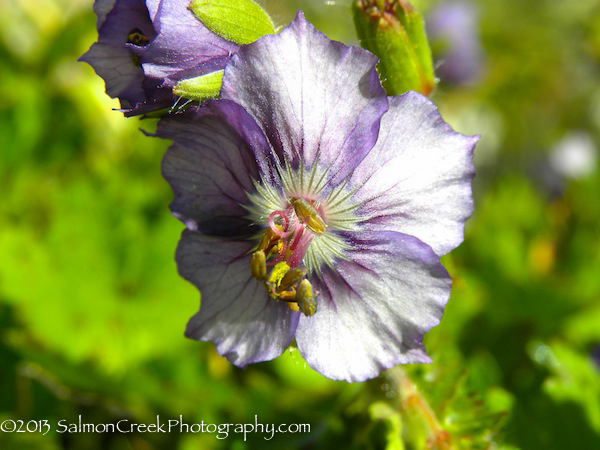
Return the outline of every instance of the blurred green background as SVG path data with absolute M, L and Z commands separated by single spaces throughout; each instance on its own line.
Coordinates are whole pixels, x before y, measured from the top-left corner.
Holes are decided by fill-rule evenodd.
M 167 211 L 173 193 L 160 174 L 160 160 L 169 143 L 144 136 L 138 128 L 153 130 L 154 122 L 123 118 L 90 66 L 75 61 L 97 38 L 91 0 L 0 0 L 0 361 L 0 420 L 48 420 L 55 431 L 58 420 L 104 424 L 126 419 L 140 424 L 182 418 L 189 423 L 255 423 L 309 423 L 311 433 L 277 434 L 269 441 L 261 433 L 217 439 L 215 434 L 0 433 L 1 449 L 122 449 L 379 448 L 600 449 L 600 175 L 596 164 L 600 129 L 600 5 L 594 0 L 563 1 L 483 0 L 468 3 L 476 17 L 474 28 L 480 51 L 479 69 L 467 85 L 441 80 L 433 97 L 444 117 L 458 132 L 482 135 L 476 151 L 475 213 L 467 224 L 465 243 L 443 260 L 454 278 L 453 294 L 441 324 L 425 337 L 434 364 L 393 369 L 374 381 L 352 384 L 331 381 L 310 370 L 293 350 L 274 361 L 237 369 L 217 354 L 213 345 L 183 339 L 184 325 L 198 307 L 198 291 L 175 273 L 174 250 L 183 226 Z M 266 0 L 266 7 L 280 25 L 287 23 L 298 7 L 330 37 L 350 43 L 356 42 L 348 2 Z M 427 17 L 443 2 L 415 1 Z M 439 63 L 450 44 L 442 39 L 432 43 Z

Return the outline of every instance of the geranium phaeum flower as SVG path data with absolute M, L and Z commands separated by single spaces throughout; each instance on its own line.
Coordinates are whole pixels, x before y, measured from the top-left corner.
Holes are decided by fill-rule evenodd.
M 300 12 L 294 22 L 278 35 L 267 36 L 239 50 L 225 70 L 221 99 L 208 102 L 204 107 L 162 119 L 157 134 L 175 141 L 164 158 L 163 173 L 174 189 L 173 213 L 186 224 L 176 255 L 180 274 L 201 289 L 201 310 L 188 322 L 187 337 L 215 342 L 218 351 L 240 366 L 277 357 L 296 339 L 298 349 L 309 364 L 328 378 L 358 381 L 374 377 L 383 370 L 400 363 L 430 362 L 422 343 L 424 334 L 439 322 L 451 288 L 451 280 L 439 258 L 462 242 L 464 222 L 472 212 L 471 180 L 474 173 L 472 154 L 477 138 L 455 133 L 441 118 L 434 105 L 422 95 L 412 92 L 388 100 L 375 71 L 376 58 L 365 50 L 333 42 L 312 27 Z
M 188 8 L 190 0 L 96 0 L 94 8 L 98 18 L 99 39 L 80 59 L 90 64 L 105 81 L 107 94 L 114 98 L 118 98 L 126 115 L 136 115 L 172 106 L 176 100 L 171 91 L 178 81 L 223 69 L 238 46 L 224 39 L 207 29 Z

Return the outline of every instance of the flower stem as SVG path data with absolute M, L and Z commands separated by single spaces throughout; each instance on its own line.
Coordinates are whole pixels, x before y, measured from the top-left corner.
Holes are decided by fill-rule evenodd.
M 397 367 L 389 371 L 397 386 L 401 401 L 401 407 L 404 411 L 414 413 L 421 417 L 429 432 L 428 448 L 442 450 L 453 450 L 457 448 L 454 444 L 452 435 L 442 427 L 435 413 L 425 398 L 419 391 L 417 387 L 406 372 L 401 367 Z

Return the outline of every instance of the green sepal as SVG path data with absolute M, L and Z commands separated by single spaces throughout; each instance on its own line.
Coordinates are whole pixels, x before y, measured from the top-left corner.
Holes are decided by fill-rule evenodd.
M 391 6 L 379 5 L 380 1 L 358 0 L 353 3 L 353 13 L 355 25 L 362 46 L 378 56 L 380 60 L 377 67 L 383 85 L 388 95 L 398 95 L 413 89 L 427 95 L 432 92 L 435 86 L 435 79 L 431 52 L 426 36 L 424 23 L 421 15 L 407 2 L 403 0 L 396 2 Z
M 173 93 L 178 96 L 193 100 L 202 101 L 212 98 L 219 98 L 224 72 L 224 70 L 214 72 L 193 78 L 183 80 L 178 83 L 173 90 Z
M 425 23 L 421 14 L 417 11 L 407 1 L 399 1 L 396 5 L 394 9 L 404 26 L 410 40 L 413 45 L 421 70 L 424 75 L 430 75 L 431 84 L 435 82 L 433 66 L 433 59 L 431 49 L 427 37 L 425 27 Z
M 242 45 L 252 43 L 261 37 L 275 32 L 274 25 L 271 19 L 261 6 L 251 0 L 192 0 L 189 8 L 202 23 L 213 32 L 230 41 Z

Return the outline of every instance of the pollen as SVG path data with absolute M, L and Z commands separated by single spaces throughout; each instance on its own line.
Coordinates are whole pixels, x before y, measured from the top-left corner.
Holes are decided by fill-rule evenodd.
M 331 187 L 327 186 L 327 168 L 320 167 L 318 162 L 307 168 L 302 164 L 294 169 L 287 161 L 277 166 L 278 182 L 255 181 L 253 190 L 247 192 L 248 202 L 241 204 L 248 212 L 248 219 L 265 229 L 260 235 L 254 237 L 258 243 L 252 256 L 251 270 L 254 277 L 263 282 L 268 296 L 276 301 L 286 302 L 291 310 L 301 312 L 307 316 L 313 316 L 317 310 L 318 292 L 310 281 L 313 276 L 321 277 L 323 267 L 334 267 L 336 260 L 347 259 L 347 251 L 352 247 L 339 232 L 359 230 L 362 218 L 355 212 L 360 205 L 353 201 L 353 190 L 344 183 Z
M 318 210 L 319 202 L 291 196 L 286 202 L 285 208 L 272 210 L 269 215 L 268 227 L 261 238 L 257 248 L 252 255 L 251 268 L 252 275 L 257 279 L 264 282 L 265 288 L 269 296 L 275 300 L 287 302 L 292 310 L 301 312 L 308 316 L 312 316 L 316 311 L 316 301 L 310 281 L 307 279 L 308 271 L 304 263 L 305 256 L 314 238 L 324 234 L 327 229 L 327 225 Z M 270 273 L 266 274 L 270 267 Z
M 286 302 L 291 310 L 301 312 L 307 316 L 313 316 L 316 311 L 316 299 L 314 298 L 312 284 L 306 278 L 306 271 L 304 268 L 300 269 L 291 269 L 289 265 L 283 261 L 275 264 L 267 280 L 266 277 L 266 264 L 263 264 L 264 253 L 261 249 L 253 253 L 251 266 L 253 276 L 259 280 L 264 281 L 264 285 L 267 292 L 270 297 L 278 301 Z

